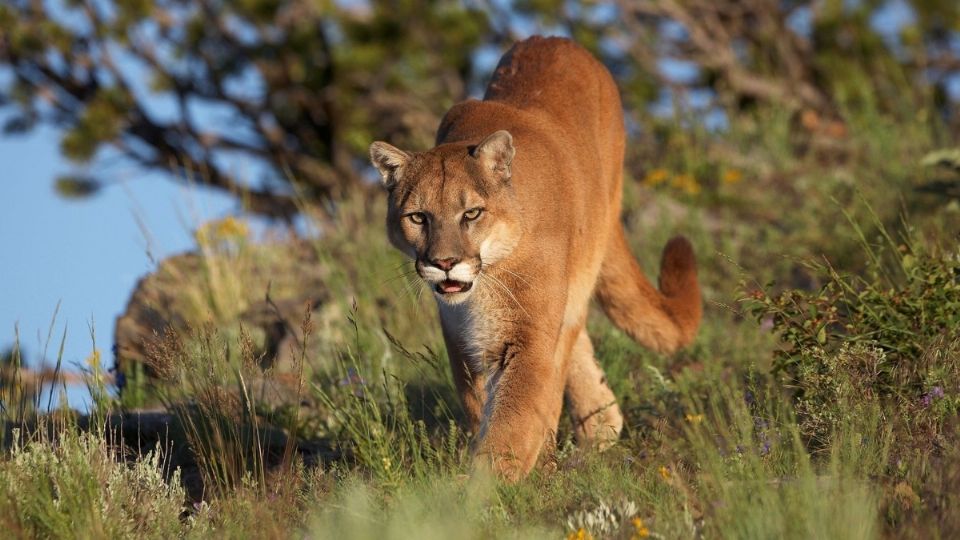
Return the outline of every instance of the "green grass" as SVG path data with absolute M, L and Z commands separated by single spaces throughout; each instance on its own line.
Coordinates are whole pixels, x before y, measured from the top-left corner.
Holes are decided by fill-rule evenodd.
M 664 242 L 678 231 L 690 236 L 698 254 L 707 312 L 696 343 L 673 357 L 658 356 L 636 345 L 595 312 L 588 323 L 598 355 L 626 415 L 625 433 L 618 445 L 603 453 L 575 447 L 568 419 L 562 419 L 557 442 L 531 477 L 513 486 L 474 475 L 432 302 L 383 234 L 383 201 L 344 200 L 337 205 L 338 220 L 312 239 L 306 257 L 302 245 L 256 244 L 234 229 L 220 241 L 203 240 L 199 279 L 183 282 L 184 331 L 162 340 L 152 353 L 160 381 L 143 380 L 143 390 L 163 403 L 174 419 L 170 429 L 145 446 L 104 426 L 121 405 L 104 392 L 103 370 L 91 369 L 90 385 L 97 395 L 93 429 L 80 430 L 75 416 L 63 412 L 35 421 L 37 393 L 17 377 L 17 354 L 3 371 L 0 392 L 5 429 L 0 467 L 0 527 L 18 537 L 81 537 L 562 538 L 568 535 L 599 538 L 781 538 L 946 538 L 960 533 L 960 439 L 960 338 L 953 323 L 960 315 L 957 287 L 958 242 L 949 234 L 960 222 L 956 203 L 912 190 L 929 174 L 918 163 L 938 142 L 926 127 L 853 110 L 845 154 L 831 160 L 794 153 L 785 114 L 760 111 L 737 120 L 722 137 L 702 133 L 671 139 L 661 156 L 625 188 L 625 219 L 638 260 L 653 274 Z M 264 369 L 259 335 L 236 321 L 242 311 L 262 300 L 272 277 L 274 295 L 293 289 L 306 259 L 323 282 L 329 299 L 301 322 L 306 343 L 288 366 Z M 688 173 L 698 184 L 644 181 L 644 175 L 659 168 L 667 178 Z M 265 398 L 278 387 L 287 400 Z

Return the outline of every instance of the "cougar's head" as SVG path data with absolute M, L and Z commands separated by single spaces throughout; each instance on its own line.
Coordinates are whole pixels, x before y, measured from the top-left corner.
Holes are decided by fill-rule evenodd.
M 458 143 L 443 144 L 423 153 L 409 153 L 380 141 L 370 146 L 371 161 L 379 171 L 388 194 L 387 230 L 391 243 L 415 260 L 416 270 L 441 300 L 451 304 L 460 303 L 469 297 L 482 271 L 506 257 L 515 247 L 520 235 L 519 209 L 515 200 L 511 183 L 511 163 L 515 153 L 511 135 L 506 131 L 497 131 L 476 144 Z

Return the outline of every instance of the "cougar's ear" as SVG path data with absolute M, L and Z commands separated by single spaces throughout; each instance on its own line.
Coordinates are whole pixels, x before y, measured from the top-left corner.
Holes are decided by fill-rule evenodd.
M 411 158 L 410 154 L 391 145 L 385 142 L 378 141 L 371 144 L 369 149 L 371 162 L 377 169 L 381 176 L 382 184 L 386 189 L 391 189 L 396 185 L 400 174 Z
M 511 176 L 511 164 L 515 155 L 515 151 L 511 134 L 505 130 L 499 130 L 488 136 L 473 149 L 472 154 L 487 170 L 494 171 L 503 180 L 509 180 Z

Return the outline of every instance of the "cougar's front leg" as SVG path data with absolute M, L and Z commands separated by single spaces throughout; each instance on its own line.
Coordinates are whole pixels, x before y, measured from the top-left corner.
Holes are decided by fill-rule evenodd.
M 452 378 L 461 400 L 464 409 L 466 422 L 466 430 L 475 437 L 479 431 L 483 404 L 485 400 L 484 387 L 484 375 L 479 361 L 471 356 L 465 349 L 468 345 L 464 341 L 456 324 L 442 319 L 441 326 L 451 367 Z
M 529 333 L 515 341 L 504 342 L 502 354 L 489 369 L 485 386 L 487 398 L 484 404 L 479 437 L 475 449 L 478 467 L 491 467 L 494 472 L 508 480 L 514 481 L 523 477 L 533 468 L 544 445 L 554 441 L 562 405 L 566 373 L 564 362 L 568 351 L 556 350 L 570 347 L 576 335 L 550 339 L 549 335 Z
M 452 376 L 463 406 L 466 418 L 466 429 L 471 435 L 476 436 L 480 428 L 483 404 L 485 400 L 484 373 L 474 371 L 469 355 L 456 348 L 451 348 L 448 343 L 448 355 L 450 360 Z

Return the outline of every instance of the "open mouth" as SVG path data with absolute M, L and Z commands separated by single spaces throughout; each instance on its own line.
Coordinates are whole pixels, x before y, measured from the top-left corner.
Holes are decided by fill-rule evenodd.
M 440 294 L 450 294 L 467 292 L 471 289 L 472 283 L 446 279 L 440 282 L 435 285 L 435 290 Z

